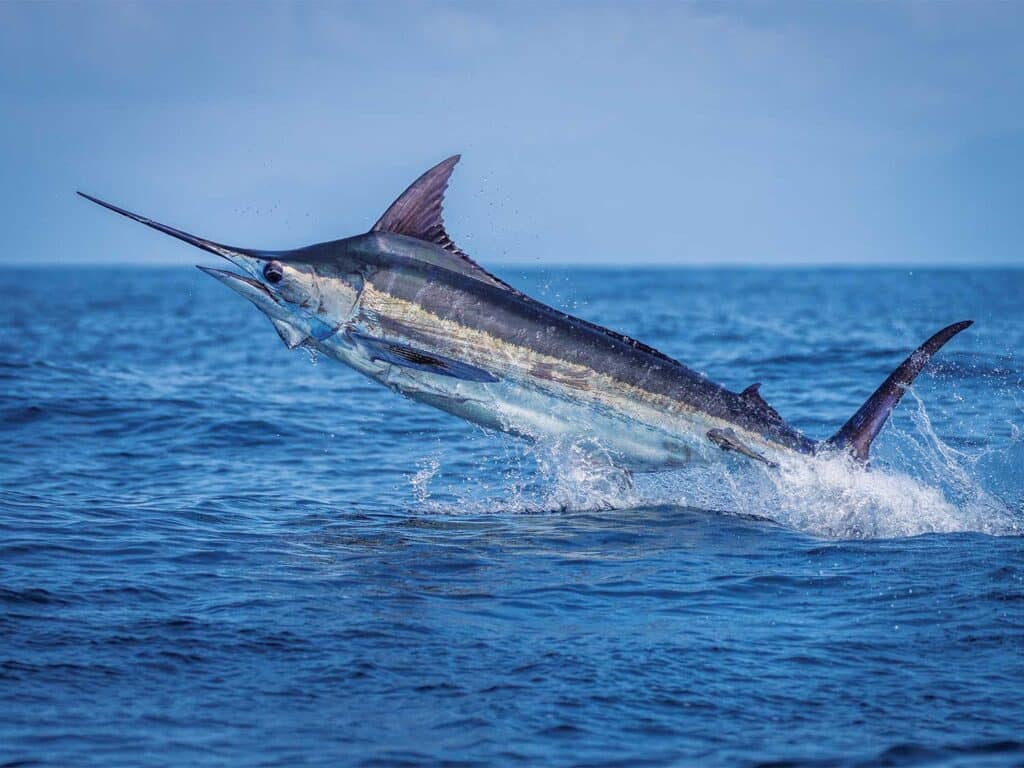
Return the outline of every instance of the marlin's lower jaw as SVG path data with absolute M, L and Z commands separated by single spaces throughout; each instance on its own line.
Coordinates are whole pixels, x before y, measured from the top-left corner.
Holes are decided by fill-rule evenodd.
M 223 270 L 197 265 L 197 268 L 221 282 L 250 301 L 269 318 L 286 346 L 291 350 L 312 338 L 321 341 L 335 334 L 339 328 L 330 325 L 315 317 L 297 314 L 282 303 L 280 299 L 258 281 L 247 276 Z
M 292 322 L 295 318 L 263 285 L 251 278 L 224 270 L 197 265 L 200 270 L 221 282 L 250 301 L 271 318 L 285 322 Z

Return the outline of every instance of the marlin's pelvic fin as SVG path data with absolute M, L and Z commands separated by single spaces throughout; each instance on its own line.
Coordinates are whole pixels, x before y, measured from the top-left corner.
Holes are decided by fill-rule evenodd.
M 927 340 L 898 367 L 893 372 L 839 431 L 832 437 L 820 444 L 825 449 L 848 451 L 859 463 L 867 463 L 871 444 L 886 422 L 891 412 L 918 375 L 934 354 L 958 333 L 972 325 L 974 321 L 963 321 L 946 327 Z
M 270 320 L 282 341 L 290 351 L 303 344 L 309 337 L 302 331 L 291 324 L 273 317 L 269 317 Z

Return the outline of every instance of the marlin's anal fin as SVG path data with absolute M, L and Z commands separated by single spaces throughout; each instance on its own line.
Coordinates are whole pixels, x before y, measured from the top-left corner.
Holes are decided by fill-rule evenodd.
M 304 332 L 289 323 L 270 317 L 270 320 L 281 339 L 288 349 L 291 350 L 301 345 L 308 337 Z
M 740 439 L 733 429 L 729 428 L 722 429 L 714 428 L 705 433 L 709 440 L 723 450 L 735 452 L 772 467 L 777 467 L 777 464 L 749 447 Z
M 350 337 L 367 352 L 371 359 L 383 361 L 406 369 L 417 370 L 467 381 L 486 383 L 499 381 L 496 377 L 481 368 L 430 352 L 420 350 L 400 343 L 356 333 L 349 333 Z

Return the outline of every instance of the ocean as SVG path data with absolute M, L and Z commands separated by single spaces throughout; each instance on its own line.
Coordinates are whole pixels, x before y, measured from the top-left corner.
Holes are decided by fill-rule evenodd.
M 948 322 L 977 321 L 938 354 L 875 443 L 871 472 L 850 474 L 831 465 L 781 477 L 735 463 L 639 477 L 633 490 L 609 487 L 565 446 L 532 445 L 484 431 L 396 395 L 330 360 L 287 351 L 257 310 L 193 268 L 7 267 L 0 271 L 0 745 L 0 765 L 359 765 L 719 766 L 1023 765 L 1024 751 L 1024 271 L 884 269 L 497 269 L 499 275 L 537 298 L 650 343 L 734 391 L 760 380 L 764 397 L 789 421 L 816 439 L 830 436 L 914 347 Z

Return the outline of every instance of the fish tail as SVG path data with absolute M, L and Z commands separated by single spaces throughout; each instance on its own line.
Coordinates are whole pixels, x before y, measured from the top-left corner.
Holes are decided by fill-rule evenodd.
M 904 360 L 835 435 L 819 444 L 819 449 L 849 452 L 859 463 L 867 463 L 871 444 L 886 422 L 891 412 L 933 355 L 957 334 L 971 325 L 974 321 L 963 321 L 945 327 L 926 341 Z

